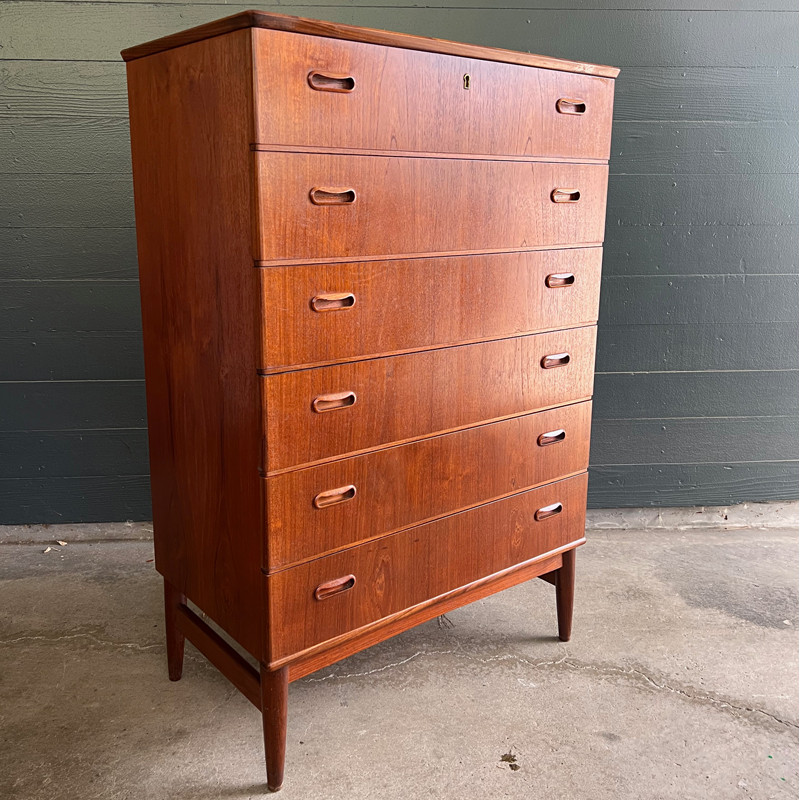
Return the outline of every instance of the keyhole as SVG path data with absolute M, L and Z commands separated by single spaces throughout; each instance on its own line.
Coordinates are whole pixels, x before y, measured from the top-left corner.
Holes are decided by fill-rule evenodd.
M 463 75 L 463 86 L 465 90 L 469 90 L 470 88 L 470 76 L 468 73 Z

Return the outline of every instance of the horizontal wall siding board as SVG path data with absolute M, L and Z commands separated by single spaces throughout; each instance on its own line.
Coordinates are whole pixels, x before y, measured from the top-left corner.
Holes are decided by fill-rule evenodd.
M 310 16 L 336 22 L 524 51 L 545 50 L 543 54 L 596 63 L 612 62 L 619 67 L 647 65 L 666 66 L 783 66 L 795 64 L 796 32 L 781 12 L 716 11 L 666 12 L 637 9 L 564 10 L 485 7 L 481 8 L 381 7 L 352 8 L 331 6 L 310 12 L 308 6 L 280 5 L 281 13 Z M 81 3 L 22 2 L 5 2 L 0 10 L 0 47 L 7 59 L 113 60 L 124 47 L 219 18 L 221 8 L 202 4 L 97 4 L 92 7 L 92 36 L 85 35 L 85 8 Z M 225 5 L 225 15 L 249 9 L 249 5 Z M 662 24 L 668 14 L 669 24 Z
M 798 200 L 797 175 L 654 175 L 648 176 L 618 175 L 609 181 L 607 226 L 650 225 L 796 225 L 798 221 Z
M 796 120 L 798 112 L 798 74 L 796 68 L 767 68 L 699 67 L 673 68 L 646 66 L 622 71 L 616 83 L 614 110 L 614 120 L 729 121 Z
M 611 323 L 599 325 L 595 368 L 598 372 L 718 370 L 763 370 L 765 357 L 773 364 L 782 364 L 783 368 L 796 369 L 798 365 L 798 340 L 796 322 L 790 322 L 744 325 L 735 322 L 681 325 L 658 324 L 630 326 Z
M 0 432 L 0 450 L 4 457 L 0 462 L 0 478 L 71 477 L 143 475 L 149 472 L 147 434 L 145 429 L 115 429 L 110 430 L 59 431 L 47 432 Z
M 113 227 L 133 225 L 134 218 L 131 176 L 127 175 L 38 174 L 34 175 L 0 175 L 0 227 Z
M 650 226 L 640 226 L 633 230 L 617 226 L 607 226 L 604 248 L 603 276 L 659 274 L 663 275 L 758 274 L 798 274 L 798 225 L 751 225 L 737 226 L 659 225 L 655 224 Z
M 6 381 L 97 380 L 101 381 L 122 380 L 143 380 L 144 374 L 141 331 L 123 331 L 77 332 L 66 335 L 62 332 L 40 331 L 0 333 L 0 350 L 3 354 L 4 364 L 2 375 Z
M 0 173 L 27 174 L 56 173 L 88 173 L 103 174 L 116 173 L 131 174 L 129 129 L 127 120 L 120 116 L 105 115 L 86 117 L 40 117 L 0 116 L 0 150 L 4 155 L 4 160 L 0 166 Z
M 152 519 L 149 475 L 143 475 L 0 479 L 0 506 L 3 524 L 51 524 L 75 522 L 139 521 Z
M 785 416 L 798 415 L 798 371 L 787 371 L 652 373 L 618 374 L 599 374 L 595 375 L 593 416 L 595 420 L 659 419 L 666 417 L 714 417 Z
M 762 122 L 650 122 L 620 121 L 614 125 L 611 156 L 611 174 L 718 174 L 789 173 L 798 171 L 798 153 L 795 126 L 784 120 L 770 120 Z M 112 116 L 92 117 L 0 117 L 0 149 L 7 155 L 0 172 L 19 174 L 62 173 L 129 174 L 131 170 L 128 126 L 125 118 Z
M 0 279 L 56 280 L 73 279 L 138 279 L 135 231 L 132 220 L 126 220 L 128 227 L 41 228 L 0 228 L 0 253 L 4 254 L 0 261 Z
M 673 464 L 795 460 L 798 452 L 798 421 L 796 416 L 786 417 L 669 419 L 655 420 L 596 420 L 592 427 L 590 466 L 603 466 L 625 464 Z
M 135 331 L 141 328 L 140 304 L 138 282 L 132 281 L 5 281 L 0 292 L 0 332 L 15 331 Z
M 647 175 L 652 174 L 756 174 L 796 173 L 798 169 L 797 125 L 785 120 L 769 120 L 761 122 L 712 122 L 704 121 L 652 122 L 620 121 L 613 126 L 610 167 L 610 175 L 625 174 Z
M 6 117 L 84 118 L 89 117 L 118 117 L 127 122 L 127 98 L 124 63 L 118 59 L 118 55 L 113 61 L 96 63 L 81 61 L 34 61 L 6 60 L 0 61 L 0 105 Z
M 638 507 L 657 506 L 724 506 L 741 502 L 744 497 L 751 502 L 798 500 L 798 466 L 796 462 L 782 462 L 609 466 L 592 467 L 589 471 L 589 485 L 588 506 L 594 508 Z
M 786 120 L 793 124 L 798 114 L 798 69 L 769 67 L 740 68 L 728 67 L 660 67 L 642 66 L 622 71 L 615 84 L 614 121 L 710 121 L 755 122 L 766 120 Z M 127 119 L 127 101 L 124 66 L 121 62 L 48 61 L 0 60 L 0 104 L 5 116 L 78 118 L 111 116 Z
M 797 319 L 798 277 L 790 275 L 731 276 L 720 275 L 674 276 L 606 277 L 603 281 L 600 304 L 600 323 L 636 325 L 704 323 L 771 323 L 792 322 Z M 769 354 L 765 354 L 764 369 L 781 367 Z
M 27 431 L 50 431 L 95 428 L 109 429 L 146 427 L 144 381 L 129 380 L 121 381 L 96 381 L 85 381 L 0 382 L 0 432 Z

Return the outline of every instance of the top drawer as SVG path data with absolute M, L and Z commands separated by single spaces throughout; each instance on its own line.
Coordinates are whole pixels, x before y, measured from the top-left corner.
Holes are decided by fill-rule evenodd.
M 260 29 L 254 32 L 256 131 L 258 144 L 462 154 L 609 159 L 614 83 L 613 79 L 382 46 Z

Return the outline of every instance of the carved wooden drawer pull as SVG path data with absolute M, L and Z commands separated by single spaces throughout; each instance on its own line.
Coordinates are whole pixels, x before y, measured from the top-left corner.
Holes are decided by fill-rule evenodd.
M 353 189 L 345 188 L 336 188 L 314 187 L 309 194 L 312 203 L 316 205 L 348 205 L 353 204 L 356 200 L 356 193 Z
M 356 402 L 356 394 L 350 390 L 349 392 L 335 393 L 321 395 L 315 398 L 312 403 L 312 408 L 314 412 L 319 413 L 341 409 L 353 406 Z
M 314 311 L 319 313 L 338 310 L 345 310 L 354 306 L 356 301 L 355 295 L 351 293 L 323 293 L 315 296 L 311 301 L 311 306 Z
M 551 193 L 551 200 L 555 203 L 577 203 L 580 198 L 580 191 L 576 189 L 556 188 Z
M 355 79 L 351 76 L 326 74 L 316 71 L 311 71 L 307 78 L 308 82 L 312 89 L 319 91 L 346 93 L 352 92 L 355 87 Z
M 586 104 L 583 100 L 568 98 L 560 98 L 556 104 L 557 111 L 562 114 L 577 115 L 581 115 L 585 113 L 586 109 Z
M 541 359 L 541 366 L 545 369 L 549 369 L 566 366 L 570 361 L 570 355 L 567 353 L 561 353 L 557 354 L 547 355 Z
M 546 506 L 539 509 L 535 512 L 534 517 L 536 521 L 542 521 L 561 513 L 564 508 L 560 502 Z
M 314 590 L 314 596 L 316 600 L 323 600 L 335 595 L 345 592 L 353 588 L 356 582 L 355 576 L 351 574 L 321 584 Z
M 322 492 L 314 496 L 313 504 L 315 508 L 321 509 L 353 499 L 356 495 L 356 488 L 353 484 Z
M 574 285 L 575 281 L 575 276 L 571 273 L 561 273 L 557 274 L 548 274 L 545 281 L 547 288 L 562 288 Z
M 538 438 L 537 442 L 539 446 L 546 446 L 562 442 L 566 439 L 566 432 L 564 429 L 560 429 L 541 434 Z

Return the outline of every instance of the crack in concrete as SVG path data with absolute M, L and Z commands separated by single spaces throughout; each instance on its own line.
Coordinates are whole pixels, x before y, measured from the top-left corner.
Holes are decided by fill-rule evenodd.
M 655 689 L 675 694 L 690 701 L 711 706 L 721 711 L 731 712 L 736 718 L 744 719 L 743 714 L 748 713 L 761 715 L 779 725 L 795 730 L 800 727 L 796 722 L 784 719 L 763 709 L 737 704 L 708 693 L 695 693 L 657 679 L 643 669 L 632 666 L 628 668 L 579 662 L 565 654 L 557 660 L 533 660 L 514 654 L 504 654 L 483 658 L 468 654 L 458 647 L 458 650 L 443 650 L 417 651 L 406 658 L 364 671 L 341 674 L 332 673 L 318 678 L 307 677 L 301 680 L 309 683 L 365 677 L 405 665 L 421 657 L 453 655 L 483 664 L 507 661 L 512 661 L 534 669 L 558 667 L 564 665 L 573 670 L 590 671 L 612 677 L 629 678 L 634 675 Z
M 50 637 L 41 635 L 33 636 L 24 636 L 6 640 L 0 640 L 0 646 L 18 644 L 16 643 L 41 641 L 49 643 L 53 643 L 67 640 L 82 639 L 88 639 L 100 645 L 118 648 L 125 648 L 143 651 L 154 649 L 163 649 L 162 644 L 144 645 L 134 642 L 117 642 L 101 639 L 91 634 L 83 633 L 76 633 L 57 637 Z

